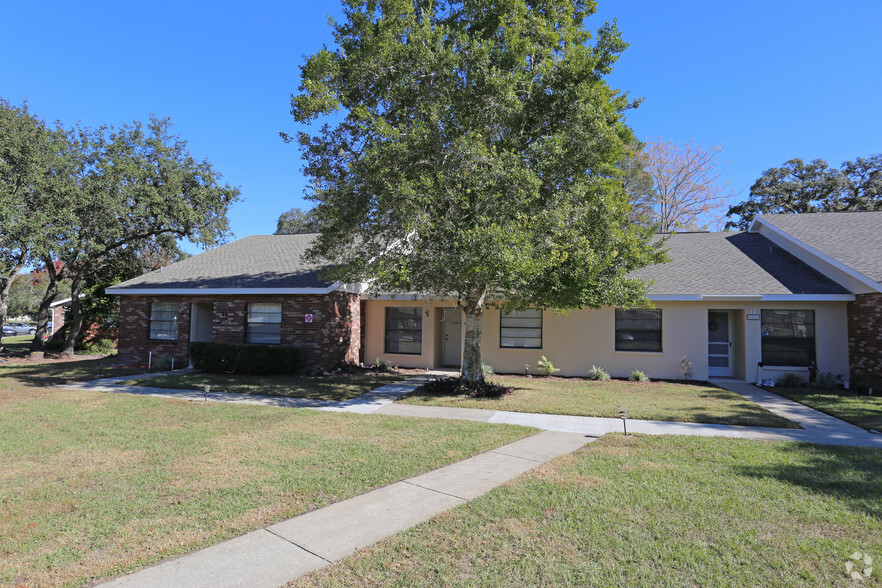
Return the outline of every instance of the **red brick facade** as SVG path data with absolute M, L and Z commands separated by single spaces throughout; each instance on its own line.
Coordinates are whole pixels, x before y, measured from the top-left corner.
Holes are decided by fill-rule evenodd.
M 857 294 L 854 301 L 848 304 L 849 353 L 852 378 L 857 377 L 882 392 L 882 292 L 871 294 Z
M 216 342 L 244 343 L 246 335 L 247 304 L 263 302 L 282 302 L 281 343 L 302 348 L 305 372 L 312 373 L 332 368 L 343 363 L 358 363 L 361 345 L 361 309 L 358 295 L 342 292 L 333 292 L 326 295 L 295 295 L 157 296 L 123 295 L 120 302 L 119 355 L 120 363 L 141 365 L 147 363 L 151 351 L 155 357 L 174 357 L 176 366 L 187 366 L 191 321 L 191 303 L 209 303 L 213 305 L 212 328 L 212 340 Z M 179 302 L 177 339 L 173 341 L 150 340 L 149 335 L 150 306 L 152 302 Z M 313 316 L 312 322 L 305 322 L 307 313 Z

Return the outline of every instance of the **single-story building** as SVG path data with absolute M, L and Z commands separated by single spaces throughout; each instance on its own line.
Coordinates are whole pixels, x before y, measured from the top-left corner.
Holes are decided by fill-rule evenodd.
M 882 377 L 882 348 L 879 343 L 879 326 L 882 322 L 882 212 L 760 216 L 746 232 L 682 233 L 671 235 L 665 243 L 672 261 L 638 270 L 634 275 L 652 283 L 648 293 L 654 309 L 576 309 L 562 315 L 539 309 L 505 314 L 490 306 L 484 314 L 482 360 L 499 373 L 535 372 L 539 356 L 547 356 L 564 375 L 583 376 L 592 365 L 603 366 L 616 377 L 638 368 L 654 378 L 682 378 L 681 361 L 688 357 L 694 378 L 730 377 L 751 382 L 793 372 L 808 376 L 810 369 L 840 375 L 847 382 L 851 371 L 867 378 Z M 327 369 L 342 363 L 386 359 L 399 366 L 425 368 L 460 366 L 464 333 L 462 312 L 452 300 L 416 298 L 407 294 L 367 295 L 363 285 L 330 284 L 319 279 L 319 265 L 303 263 L 301 256 L 316 235 L 301 234 L 247 237 L 108 289 L 121 297 L 119 353 L 122 362 L 147 363 L 148 354 L 172 356 L 179 362 L 187 362 L 190 341 L 221 341 L 241 343 L 298 345 L 311 369 Z M 875 251 L 849 256 L 847 249 Z M 841 236 L 829 237 L 829 231 L 841 231 Z

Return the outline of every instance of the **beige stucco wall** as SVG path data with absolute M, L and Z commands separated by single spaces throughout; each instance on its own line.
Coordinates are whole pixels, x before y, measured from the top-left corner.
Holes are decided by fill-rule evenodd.
M 484 314 L 482 348 L 483 362 L 491 365 L 497 373 L 524 373 L 526 363 L 535 374 L 537 360 L 544 354 L 561 370 L 558 375 L 583 376 L 592 365 L 604 366 L 615 377 L 626 376 L 632 369 L 640 369 L 652 378 L 680 379 L 680 360 L 686 355 L 693 363 L 693 379 L 702 380 L 708 379 L 707 356 L 707 310 L 732 310 L 734 340 L 733 355 L 733 377 L 755 382 L 761 355 L 761 320 L 747 320 L 747 314 L 759 314 L 762 309 L 815 309 L 816 345 L 819 371 L 848 376 L 848 346 L 845 302 L 660 302 L 655 305 L 662 310 L 662 352 L 617 352 L 614 348 L 615 313 L 613 307 L 594 310 L 574 310 L 563 316 L 547 310 L 543 314 L 543 349 L 505 349 L 499 347 L 499 311 L 491 308 Z M 369 363 L 377 357 L 385 358 L 400 366 L 420 368 L 441 367 L 442 325 L 440 320 L 444 307 L 454 307 L 454 302 L 404 300 L 367 300 L 365 310 L 365 361 Z M 418 306 L 423 308 L 423 341 L 421 355 L 384 354 L 384 319 L 386 306 Z M 760 378 L 778 378 L 781 371 L 766 371 L 759 374 Z

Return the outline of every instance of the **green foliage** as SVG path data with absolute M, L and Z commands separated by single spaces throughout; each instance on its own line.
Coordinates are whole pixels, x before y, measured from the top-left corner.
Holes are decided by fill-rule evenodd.
M 545 376 L 551 376 L 560 370 L 554 367 L 553 363 L 549 360 L 543 354 L 537 362 L 537 367 L 540 373 Z
M 333 26 L 338 46 L 306 57 L 299 93 L 292 97 L 291 110 L 296 122 L 307 124 L 326 117 L 328 125 L 308 127 L 298 135 L 321 233 L 308 255 L 334 263 L 327 277 L 349 283 L 369 279 L 375 289 L 453 297 L 467 313 L 463 373 L 468 380 L 481 378 L 480 341 L 477 333 L 487 294 L 501 297 L 507 309 L 636 306 L 644 302 L 645 284 L 625 276 L 632 270 L 664 259 L 663 253 L 650 242 L 652 232 L 627 221 L 629 206 L 618 168 L 634 138 L 622 115 L 637 103 L 607 85 L 604 79 L 626 46 L 614 25 L 604 24 L 592 38 L 584 22 L 594 11 L 594 5 L 567 0 L 542 7 L 525 0 L 434 3 L 351 1 L 344 6 L 345 19 Z
M 202 371 L 220 373 L 253 374 L 259 375 L 268 374 L 281 374 L 294 375 L 300 372 L 302 365 L 301 352 L 300 348 L 288 346 L 254 345 L 210 342 L 192 342 L 190 346 L 190 354 L 193 366 Z
M 798 388 L 805 385 L 805 380 L 804 380 L 798 376 L 800 375 L 789 372 L 775 380 L 775 384 L 784 388 Z
M 593 365 L 591 369 L 587 373 L 587 379 L 591 380 L 600 381 L 605 381 L 611 379 L 610 374 L 602 367 Z
M 840 378 L 829 372 L 824 372 L 819 374 L 815 383 L 816 386 L 824 390 L 837 390 L 840 386 Z
M 47 287 L 49 278 L 45 269 L 28 273 L 21 273 L 14 278 L 9 292 L 8 307 L 9 316 L 36 316 L 42 299 Z M 70 281 L 63 281 L 58 284 L 58 292 L 56 299 L 60 300 L 69 297 L 70 291 Z
M 495 374 L 495 373 L 491 365 L 487 364 L 482 364 L 481 369 L 482 367 L 482 373 L 484 377 L 491 376 Z
M 167 371 L 172 369 L 174 365 L 173 357 L 168 356 L 156 356 L 152 358 L 151 368 L 160 371 Z
M 776 382 L 777 385 L 783 387 L 800 387 L 805 384 L 805 381 L 798 375 L 789 371 L 779 378 Z
M 432 380 L 421 387 L 420 391 L 429 395 L 448 396 L 464 396 L 470 398 L 498 398 L 513 393 L 513 388 L 483 380 L 476 382 L 472 382 L 460 377 L 448 377 L 446 378 Z
M 649 382 L 650 378 L 643 371 L 635 369 L 630 372 L 628 378 L 629 381 L 644 382 Z
M 378 356 L 370 367 L 375 370 L 380 372 L 389 373 L 393 372 L 395 368 L 394 367 L 393 363 L 389 360 Z
M 817 159 L 805 164 L 802 159 L 796 158 L 788 161 L 779 168 L 770 168 L 751 186 L 749 199 L 731 207 L 726 216 L 739 218 L 726 223 L 727 228 L 747 229 L 756 215 L 772 213 L 795 213 L 882 210 L 882 154 L 843 162 L 840 169 L 830 168 L 825 160 Z
M 314 210 L 305 211 L 295 207 L 284 213 L 279 217 L 275 234 L 287 234 L 314 233 L 318 232 L 320 226 Z

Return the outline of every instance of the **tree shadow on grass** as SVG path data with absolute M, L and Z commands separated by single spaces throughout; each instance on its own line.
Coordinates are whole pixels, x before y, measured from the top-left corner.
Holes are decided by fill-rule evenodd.
M 793 460 L 782 459 L 777 462 L 760 465 L 736 466 L 735 470 L 739 475 L 760 478 L 772 478 L 788 484 L 800 487 L 817 494 L 831 496 L 849 505 L 853 509 L 882 520 L 882 450 L 862 448 L 822 446 L 813 444 L 795 443 L 781 446 L 782 454 L 793 453 Z
M 143 369 L 114 367 L 115 356 L 110 357 L 82 359 L 75 357 L 69 360 L 45 361 L 34 362 L 28 361 L 12 361 L 0 363 L 0 377 L 16 381 L 22 385 L 32 387 L 49 387 L 61 384 L 86 381 L 110 376 L 145 373 Z

